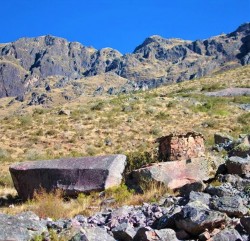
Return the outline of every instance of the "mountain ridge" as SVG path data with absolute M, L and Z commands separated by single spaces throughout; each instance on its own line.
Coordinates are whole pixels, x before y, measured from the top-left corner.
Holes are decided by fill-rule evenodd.
M 119 51 L 111 48 L 103 48 L 99 50 L 92 47 L 85 46 L 78 42 L 70 42 L 63 38 L 48 35 L 31 38 L 22 38 L 10 43 L 4 44 L 0 44 L 0 97 L 17 96 L 33 90 L 38 85 L 47 81 L 48 77 L 54 76 L 58 81 L 66 77 L 70 80 L 76 80 L 102 74 L 109 73 L 125 78 L 130 86 L 128 89 L 139 89 L 145 87 L 152 88 L 165 84 L 198 78 L 213 73 L 211 72 L 231 68 L 242 65 L 246 65 L 250 63 L 250 23 L 245 23 L 240 26 L 234 31 L 230 33 L 216 36 L 203 40 L 198 40 L 192 41 L 175 38 L 167 39 L 157 35 L 150 36 L 144 40 L 142 44 L 138 45 L 132 53 L 122 55 Z M 119 87 L 122 89 L 123 85 Z

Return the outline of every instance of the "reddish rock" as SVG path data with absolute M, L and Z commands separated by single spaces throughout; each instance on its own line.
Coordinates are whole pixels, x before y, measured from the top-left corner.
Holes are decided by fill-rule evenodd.
M 189 132 L 185 134 L 172 134 L 157 139 L 156 142 L 159 142 L 159 157 L 161 160 L 168 161 L 174 161 L 187 160 L 193 158 L 200 157 L 204 156 L 205 150 L 204 142 L 204 138 L 202 134 L 193 132 Z
M 172 189 L 176 189 L 184 186 L 184 185 L 204 180 L 208 180 L 211 176 L 211 168 L 210 166 L 212 161 L 208 158 L 201 157 L 199 158 L 195 158 L 187 160 L 167 162 L 155 163 L 149 166 L 136 170 L 131 173 L 132 182 L 139 184 L 142 182 L 149 181 L 147 182 L 155 181 L 166 185 Z
M 16 189 L 20 197 L 25 200 L 33 197 L 34 191 L 43 188 L 49 192 L 57 188 L 64 190 L 66 195 L 75 195 L 82 192 L 101 191 L 107 188 L 118 185 L 121 183 L 123 173 L 126 163 L 126 156 L 122 155 L 111 155 L 107 156 L 91 157 L 61 159 L 42 161 L 25 162 L 13 165 L 10 168 L 10 172 Z

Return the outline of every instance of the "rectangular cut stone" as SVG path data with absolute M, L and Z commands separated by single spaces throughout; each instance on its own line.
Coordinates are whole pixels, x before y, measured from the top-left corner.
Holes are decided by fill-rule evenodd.
M 161 137 L 156 140 L 159 144 L 159 158 L 164 161 L 174 161 L 187 160 L 193 158 L 201 157 L 205 155 L 204 152 L 205 154 L 204 138 L 202 134 L 194 132 L 189 132 L 185 134 L 169 134 L 171 135 Z
M 107 156 L 74 158 L 59 159 L 42 161 L 24 162 L 10 166 L 10 171 L 14 185 L 20 197 L 25 200 L 33 197 L 35 190 L 42 188 L 49 192 L 55 189 L 59 188 L 65 191 L 65 194 L 71 196 L 82 192 L 101 191 L 107 188 L 121 184 L 122 174 L 125 168 L 126 162 L 126 156 L 122 155 L 109 155 Z

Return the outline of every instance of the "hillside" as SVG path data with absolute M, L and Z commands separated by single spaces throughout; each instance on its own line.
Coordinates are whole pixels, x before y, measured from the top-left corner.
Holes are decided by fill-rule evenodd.
M 61 102 L 61 94 L 56 91 L 52 91 L 48 94 L 54 101 L 39 105 L 28 105 L 29 100 L 21 102 L 15 101 L 10 97 L 0 99 L 0 110 L 1 114 L 0 125 L 1 142 L 0 147 L 0 159 L 3 166 L 1 170 L 1 185 L 10 185 L 11 181 L 8 172 L 8 167 L 11 162 L 27 160 L 48 159 L 70 156 L 84 156 L 117 153 L 129 153 L 142 159 L 146 152 L 153 158 L 155 154 L 155 139 L 174 131 L 178 132 L 195 131 L 203 133 L 206 139 L 207 147 L 213 143 L 213 134 L 218 131 L 229 133 L 236 137 L 239 133 L 249 133 L 249 112 L 242 109 L 240 105 L 250 103 L 249 96 L 214 97 L 205 95 L 206 92 L 218 90 L 230 87 L 250 87 L 250 66 L 244 66 L 207 77 L 182 83 L 174 84 L 143 92 L 137 92 L 129 94 L 123 94 L 116 96 L 98 96 L 94 98 L 89 96 L 81 96 L 70 101 Z
M 151 88 L 175 82 L 180 82 L 202 77 L 217 71 L 222 71 L 240 66 L 249 64 L 250 40 L 250 24 L 247 23 L 242 25 L 232 33 L 219 35 L 205 40 L 188 41 L 179 39 L 165 39 L 156 35 L 149 37 L 140 45 L 136 47 L 133 53 L 123 55 L 117 50 L 110 48 L 106 48 L 99 50 L 89 47 L 84 46 L 77 42 L 69 42 L 65 39 L 52 36 L 44 36 L 33 38 L 23 38 L 11 43 L 5 44 L 0 44 L 0 97 L 17 96 L 22 99 L 24 94 L 37 91 L 37 87 L 41 87 L 44 93 L 51 89 L 55 89 L 60 92 L 66 98 L 64 94 L 65 88 L 67 86 L 73 89 L 72 95 L 77 96 L 82 95 L 111 94 L 127 92 L 134 90 Z M 98 81 L 89 90 L 88 85 L 92 84 L 93 76 L 104 77 L 104 81 Z

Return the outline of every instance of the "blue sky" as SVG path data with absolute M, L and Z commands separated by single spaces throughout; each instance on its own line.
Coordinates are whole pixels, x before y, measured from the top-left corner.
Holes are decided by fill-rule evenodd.
M 175 37 L 190 40 L 203 39 L 223 33 L 228 33 L 233 31 L 241 24 L 250 21 L 250 0 L 143 0 L 34 0 L 1 0 L 1 20 L 0 43 L 10 42 L 22 37 L 34 37 L 49 34 L 60 37 L 64 37 L 70 41 L 77 41 L 87 46 L 92 46 L 98 49 L 105 47 L 111 47 L 116 49 L 123 53 L 133 52 L 134 48 L 143 42 L 146 37 L 157 34 L 167 38 Z

